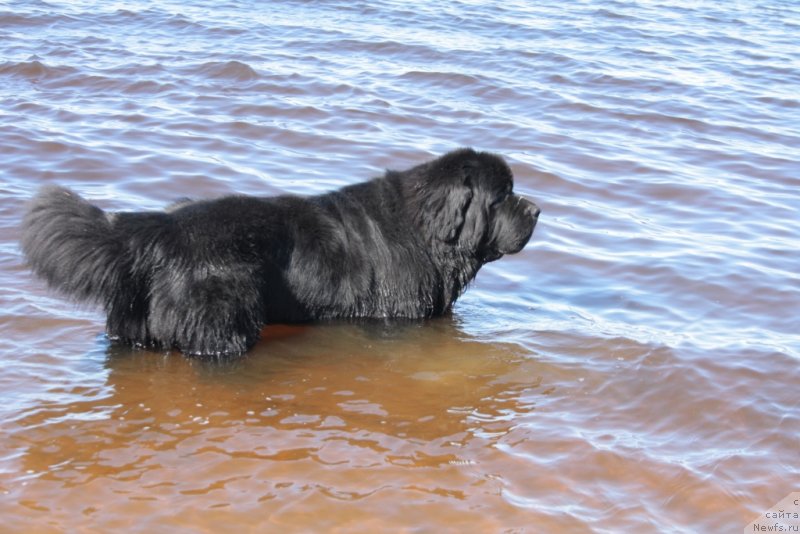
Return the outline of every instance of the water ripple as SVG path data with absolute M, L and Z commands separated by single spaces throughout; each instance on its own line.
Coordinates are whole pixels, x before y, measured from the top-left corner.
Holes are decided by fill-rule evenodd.
M 271 530 L 277 523 L 307 530 L 448 528 L 468 531 L 595 530 L 737 531 L 800 484 L 797 462 L 800 280 L 797 257 L 800 171 L 798 6 L 789 0 L 759 3 L 670 3 L 593 0 L 565 7 L 557 2 L 453 3 L 279 1 L 264 5 L 207 1 L 107 4 L 26 0 L 0 10 L 0 364 L 2 446 L 0 450 L 0 512 L 8 524 L 25 524 L 33 530 L 114 530 L 134 518 L 150 531 L 169 523 L 184 528 Z M 544 210 L 532 241 L 522 252 L 486 266 L 449 316 L 418 324 L 272 326 L 247 358 L 218 364 L 116 347 L 104 339 L 102 314 L 64 302 L 32 277 L 19 254 L 19 224 L 27 199 L 46 182 L 71 186 L 107 210 L 159 209 L 179 198 L 240 194 L 316 194 L 415 164 L 464 144 L 502 153 L 513 168 L 517 189 Z

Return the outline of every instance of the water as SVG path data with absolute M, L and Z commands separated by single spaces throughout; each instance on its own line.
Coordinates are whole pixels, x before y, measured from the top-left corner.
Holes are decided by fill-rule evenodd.
M 232 2 L 24 2 L 0 3 L 0 514 L 6 531 L 319 531 L 644 532 L 737 532 L 793 490 L 800 490 L 800 258 L 800 96 L 800 7 L 793 1 L 740 2 L 587 0 L 580 2 Z M 24 268 L 17 243 L 24 203 L 43 183 L 67 184 L 107 209 L 156 209 L 184 196 L 200 198 L 228 194 L 318 193 L 424 161 L 461 145 L 503 153 L 516 174 L 517 189 L 544 208 L 533 239 L 523 252 L 485 267 L 450 316 L 413 325 L 334 324 L 271 328 L 247 358 L 224 365 L 109 346 L 98 310 L 76 307 L 52 294 Z

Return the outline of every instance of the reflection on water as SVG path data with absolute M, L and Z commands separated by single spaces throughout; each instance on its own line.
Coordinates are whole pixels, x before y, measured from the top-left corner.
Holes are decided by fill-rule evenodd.
M 27 0 L 0 8 L 0 511 L 3 531 L 307 531 L 450 530 L 462 532 L 736 532 L 800 485 L 797 439 L 800 432 L 799 226 L 798 6 L 793 2 L 731 3 L 586 1 L 564 10 L 563 3 L 272 2 L 266 6 L 204 2 L 46 3 Z M 485 267 L 449 317 L 416 323 L 273 326 L 245 359 L 210 362 L 108 346 L 98 310 L 77 308 L 47 291 L 21 263 L 18 228 L 26 202 L 43 183 L 66 184 L 108 210 L 159 209 L 179 198 L 233 194 L 318 193 L 418 163 L 465 144 L 504 154 L 515 172 L 517 190 L 541 204 L 544 213 L 526 250 Z

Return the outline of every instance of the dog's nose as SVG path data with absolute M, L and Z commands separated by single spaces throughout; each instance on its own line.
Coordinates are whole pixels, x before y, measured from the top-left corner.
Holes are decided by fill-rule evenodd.
M 526 199 L 524 199 L 526 211 L 530 214 L 532 218 L 538 218 L 541 211 L 539 207 L 534 203 Z

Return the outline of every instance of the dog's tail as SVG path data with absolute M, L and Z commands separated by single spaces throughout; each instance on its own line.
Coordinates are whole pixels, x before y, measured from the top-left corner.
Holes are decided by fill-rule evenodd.
M 45 186 L 31 202 L 23 221 L 21 244 L 29 265 L 36 274 L 45 279 L 50 286 L 78 300 L 97 302 L 105 304 L 123 275 L 124 241 L 115 235 L 112 222 L 103 210 L 91 204 L 69 189 L 56 186 Z

